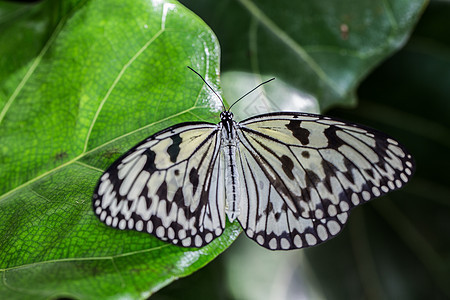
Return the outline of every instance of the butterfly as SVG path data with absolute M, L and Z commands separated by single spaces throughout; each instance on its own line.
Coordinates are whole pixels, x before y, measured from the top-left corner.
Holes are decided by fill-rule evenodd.
M 203 247 L 221 235 L 226 225 L 226 219 L 239 222 L 247 236 L 269 250 L 282 250 L 297 249 L 317 245 L 335 236 L 343 229 L 352 208 L 403 186 L 409 181 L 415 169 L 413 158 L 403 146 L 389 136 L 370 128 L 320 115 L 296 112 L 277 112 L 258 115 L 236 123 L 230 108 L 269 79 L 253 89 L 220 114 L 221 121 L 217 124 L 202 122 L 189 122 L 177 124 L 154 134 L 136 145 L 114 162 L 100 178 L 93 194 L 93 210 L 100 220 L 109 226 L 120 229 L 130 229 L 149 233 L 166 242 L 185 247 Z M 199 75 L 208 87 L 219 97 L 200 74 L 189 68 Z

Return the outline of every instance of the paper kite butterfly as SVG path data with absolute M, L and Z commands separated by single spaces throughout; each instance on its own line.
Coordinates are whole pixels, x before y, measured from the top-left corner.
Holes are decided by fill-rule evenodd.
M 342 230 L 352 208 L 401 187 L 407 183 L 414 171 L 414 162 L 407 150 L 395 140 L 382 133 L 364 126 L 354 124 L 319 115 L 295 112 L 278 112 L 258 115 L 239 122 L 235 122 L 229 107 L 221 113 L 219 123 L 194 122 L 180 123 L 158 132 L 139 143 L 118 159 L 104 172 L 97 185 L 93 197 L 93 208 L 95 213 L 106 225 L 121 229 L 131 229 L 150 233 L 161 240 L 185 247 L 203 247 L 222 234 L 226 224 L 226 215 L 231 223 L 237 219 L 247 236 L 266 248 L 273 250 L 297 249 L 316 245 L 330 239 Z

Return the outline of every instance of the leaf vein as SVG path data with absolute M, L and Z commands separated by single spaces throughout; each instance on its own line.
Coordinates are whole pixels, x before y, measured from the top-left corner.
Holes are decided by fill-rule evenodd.
M 165 244 L 157 247 L 135 251 L 109 256 L 89 257 L 67 258 L 56 259 L 38 262 L 31 263 L 13 267 L 0 269 L 0 272 L 4 272 L 14 270 L 23 269 L 39 265 L 47 264 L 52 263 L 69 262 L 82 261 L 90 261 L 109 260 L 116 259 L 121 257 L 125 257 L 129 256 L 136 255 L 143 253 L 147 253 L 153 251 L 157 251 L 170 246 L 169 244 Z

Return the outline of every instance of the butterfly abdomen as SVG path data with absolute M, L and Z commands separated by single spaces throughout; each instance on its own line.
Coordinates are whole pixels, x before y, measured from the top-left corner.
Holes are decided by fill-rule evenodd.
M 225 184 L 226 206 L 226 212 L 229 220 L 232 222 L 240 215 L 240 188 L 239 175 L 237 170 L 236 159 L 237 144 L 236 131 L 233 122 L 235 122 L 231 119 L 222 119 L 222 124 L 221 149 L 225 163 Z

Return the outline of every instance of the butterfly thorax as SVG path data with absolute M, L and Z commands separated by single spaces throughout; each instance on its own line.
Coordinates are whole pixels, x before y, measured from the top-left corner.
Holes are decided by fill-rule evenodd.
M 240 193 L 239 176 L 237 171 L 236 158 L 236 153 L 238 141 L 236 134 L 235 122 L 233 119 L 233 114 L 228 111 L 221 112 L 221 125 L 222 129 L 221 134 L 221 149 L 225 164 L 224 168 L 225 176 L 226 211 L 229 220 L 232 222 L 239 216 L 240 212 L 239 201 L 240 203 Z
M 226 144 L 230 143 L 232 144 L 236 142 L 235 131 L 233 127 L 234 122 L 232 113 L 227 111 L 223 111 L 220 116 L 221 117 L 222 133 L 222 137 L 221 135 L 222 141 L 222 147 L 224 142 Z

